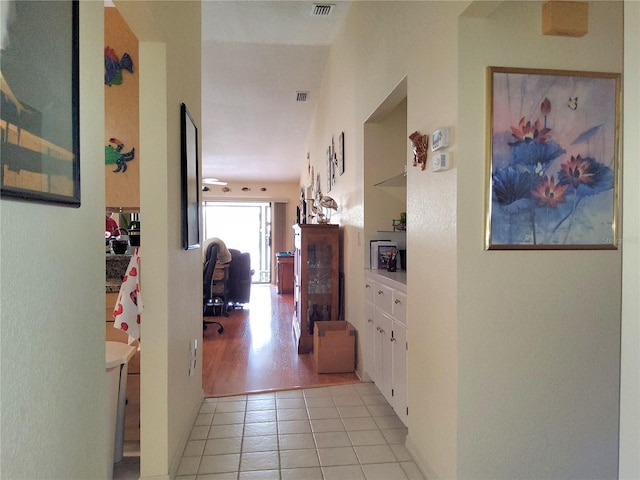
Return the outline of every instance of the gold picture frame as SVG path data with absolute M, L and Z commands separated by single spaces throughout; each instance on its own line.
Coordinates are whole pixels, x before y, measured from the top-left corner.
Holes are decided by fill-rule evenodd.
M 488 105 L 485 229 L 485 248 L 489 250 L 522 249 L 616 249 L 618 232 L 619 186 L 620 74 L 611 73 L 487 67 Z

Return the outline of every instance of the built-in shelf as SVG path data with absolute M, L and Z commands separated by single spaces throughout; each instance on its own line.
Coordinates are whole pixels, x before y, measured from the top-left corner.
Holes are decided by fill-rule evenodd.
M 378 183 L 374 184 L 374 186 L 387 187 L 406 186 L 406 171 L 400 174 L 385 180 Z

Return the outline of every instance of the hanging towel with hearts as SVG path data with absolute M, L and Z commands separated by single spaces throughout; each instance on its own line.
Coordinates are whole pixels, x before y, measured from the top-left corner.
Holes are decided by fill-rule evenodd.
M 113 314 L 115 320 L 114 327 L 122 330 L 127 333 L 129 337 L 128 342 L 130 345 L 134 342 L 140 340 L 140 330 L 141 314 L 143 310 L 143 305 L 140 290 L 140 264 L 139 247 L 136 247 L 130 261 L 123 279 L 119 294 L 116 302 Z

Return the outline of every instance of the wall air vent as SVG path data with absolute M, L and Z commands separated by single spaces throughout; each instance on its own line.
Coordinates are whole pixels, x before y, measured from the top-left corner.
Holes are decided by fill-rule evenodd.
M 311 16 L 328 16 L 332 13 L 335 6 L 336 5 L 330 4 L 313 4 L 312 9 Z
M 309 92 L 303 91 L 298 91 L 296 94 L 296 101 L 299 102 L 305 102 L 308 100 Z

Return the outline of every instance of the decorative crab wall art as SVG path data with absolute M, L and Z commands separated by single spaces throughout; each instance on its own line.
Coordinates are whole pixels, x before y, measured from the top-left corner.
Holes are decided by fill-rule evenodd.
M 412 142 L 414 155 L 413 164 L 414 167 L 420 164 L 421 166 L 421 170 L 425 170 L 426 166 L 427 157 L 428 135 L 422 135 L 417 131 L 408 136 L 411 142 Z
M 115 164 L 118 167 L 112 171 L 116 173 L 121 172 L 125 172 L 127 169 L 127 162 L 133 160 L 135 155 L 135 148 L 132 148 L 128 153 L 122 153 L 124 145 L 121 141 L 115 138 L 110 138 L 109 145 L 105 146 L 105 165 Z

